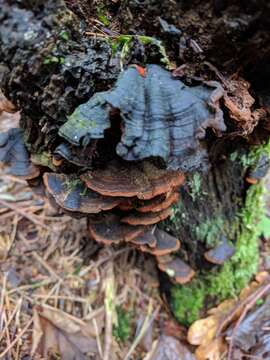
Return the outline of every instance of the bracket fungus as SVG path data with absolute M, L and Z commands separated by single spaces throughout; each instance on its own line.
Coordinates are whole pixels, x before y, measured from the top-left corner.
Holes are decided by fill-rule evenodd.
M 57 204 L 65 210 L 75 212 L 79 212 L 85 214 L 92 214 L 101 212 L 103 210 L 109 210 L 117 206 L 123 199 L 116 197 L 106 197 L 99 194 L 86 188 L 82 182 L 78 179 L 69 175 L 52 173 L 45 173 L 43 176 L 45 187 L 49 194 L 53 196 Z
M 54 165 L 62 164 L 62 161 L 65 160 L 70 163 L 79 167 L 81 167 L 90 168 L 92 164 L 92 158 L 95 151 L 96 146 L 96 142 L 92 142 L 88 147 L 84 148 L 77 147 L 72 145 L 73 144 L 65 143 L 64 142 L 62 143 L 56 147 L 53 153 L 53 157 Z
M 219 102 L 223 94 L 223 89 L 218 82 L 209 81 L 193 87 L 186 85 L 160 66 L 151 64 L 143 68 L 136 65 L 131 66 L 121 73 L 114 87 L 107 91 L 97 93 L 85 103 L 78 106 L 65 123 L 60 126 L 55 142 L 45 145 L 46 162 L 41 162 L 32 155 L 32 163 L 24 146 L 22 130 L 13 128 L 9 132 L 0 134 L 0 159 L 11 166 L 10 172 L 15 175 L 22 176 L 33 184 L 44 185 L 48 197 L 52 205 L 75 217 L 87 216 L 87 225 L 89 234 L 92 239 L 107 245 L 125 242 L 137 249 L 155 256 L 159 269 L 169 274 L 176 282 L 183 284 L 189 281 L 195 274 L 194 270 L 173 254 L 181 247 L 178 239 L 157 227 L 158 223 L 171 215 L 171 206 L 179 200 L 179 188 L 185 181 L 184 172 L 206 168 L 208 164 L 206 147 L 203 142 L 208 128 L 218 137 L 226 128 Z M 213 259 L 220 249 L 213 249 L 204 255 L 210 261 L 216 263 Z
M 184 180 L 184 175 L 178 171 L 160 169 L 149 161 L 144 161 L 137 164 L 117 161 L 115 161 L 107 165 L 107 168 L 88 171 L 81 176 L 81 180 L 91 189 L 98 192 L 103 195 L 108 196 L 116 196 L 131 197 L 135 196 L 141 199 L 150 199 L 161 194 L 169 192 L 173 189 L 183 184 Z
M 170 72 L 157 65 L 150 64 L 146 67 L 144 75 L 135 67 L 131 66 L 121 73 L 114 87 L 108 91 L 97 93 L 85 103 L 77 107 L 66 123 L 59 128 L 59 135 L 75 146 L 86 145 L 95 139 L 101 139 L 105 137 L 105 130 L 112 126 L 110 116 L 112 110 L 116 109 L 120 112 L 121 124 L 121 138 L 116 147 L 116 153 L 125 160 L 140 160 L 152 157 L 158 157 L 163 159 L 168 167 L 187 171 L 207 165 L 207 153 L 200 141 L 205 137 L 207 127 L 211 128 L 218 134 L 226 130 L 222 111 L 219 107 L 219 100 L 223 95 L 223 90 L 220 84 L 212 81 L 198 86 L 189 87 L 179 80 L 174 78 Z
M 161 271 L 166 272 L 169 276 L 175 280 L 175 282 L 182 285 L 188 283 L 195 276 L 195 272 L 192 268 L 179 258 L 175 256 L 169 256 L 171 255 L 167 256 L 162 256 L 158 257 L 158 267 Z
M 91 217 L 88 221 L 88 229 L 90 234 L 93 239 L 104 244 L 109 245 L 113 243 L 128 242 L 140 235 L 146 230 L 144 226 L 133 226 L 126 224 L 122 224 L 120 221 L 120 217 L 114 214 L 101 214 L 100 216 L 95 218 Z
M 214 264 L 221 265 L 223 264 L 233 256 L 235 252 L 235 248 L 228 242 L 226 237 L 224 235 L 222 241 L 222 242 L 214 248 L 209 250 L 206 252 L 204 254 L 205 259 L 209 262 Z
M 172 191 L 165 194 L 162 194 L 151 199 L 146 202 L 139 202 L 137 207 L 136 208 L 137 211 L 143 213 L 151 211 L 152 212 L 159 212 L 168 208 L 179 200 L 179 196 L 180 196 L 179 192 L 176 190 Z
M 154 212 L 142 213 L 134 211 L 128 214 L 127 216 L 123 217 L 121 221 L 128 224 L 133 225 L 150 225 L 155 224 L 167 218 L 171 215 L 171 210 L 172 209 L 168 208 L 158 212 Z
M 7 131 L 0 133 L 0 161 L 7 165 L 8 165 L 8 174 L 16 176 L 26 180 L 29 180 L 38 177 L 40 173 L 39 169 L 34 165 L 31 162 L 23 140 L 23 134 L 21 129 L 17 128 L 12 128 Z
M 156 257 L 167 255 L 176 251 L 180 248 L 180 241 L 166 232 L 162 230 L 157 227 L 155 227 L 152 231 L 153 236 L 155 237 L 156 241 L 155 247 L 152 247 L 147 244 L 145 245 L 141 245 L 140 248 L 142 251 L 150 253 L 153 255 L 158 256 Z

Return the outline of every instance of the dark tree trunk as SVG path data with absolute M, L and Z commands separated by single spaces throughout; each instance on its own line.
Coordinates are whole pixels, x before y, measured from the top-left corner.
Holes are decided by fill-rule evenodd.
M 76 106 L 86 101 L 97 91 L 106 90 L 112 85 L 120 71 L 120 62 L 114 51 L 121 34 L 136 34 L 154 37 L 163 41 L 168 57 L 175 66 L 186 64 L 184 79 L 188 84 L 196 76 L 209 80 L 216 79 L 216 74 L 205 65 L 205 61 L 215 65 L 224 76 L 239 74 L 251 83 L 251 92 L 256 101 L 255 106 L 262 104 L 269 111 L 270 65 L 269 29 L 270 9 L 268 1 L 251 1 L 248 5 L 243 1 L 194 1 L 182 2 L 150 0 L 140 1 L 100 1 L 96 2 L 67 0 L 66 4 L 62 1 L 23 0 L 19 1 L 0 0 L 0 86 L 8 97 L 21 111 L 21 125 L 25 132 L 25 140 L 31 152 L 49 151 L 57 141 L 57 130 Z M 201 309 L 239 290 L 257 269 L 257 231 L 255 225 L 259 212 L 261 189 L 259 185 L 252 186 L 245 180 L 253 167 L 270 152 L 264 140 L 268 138 L 269 116 L 260 122 L 251 136 L 245 137 L 240 125 L 230 120 L 227 115 L 228 132 L 225 137 L 217 141 L 211 133 L 206 139 L 211 161 L 211 167 L 208 172 L 187 174 L 186 184 L 181 190 L 181 199 L 170 220 L 164 222 L 163 226 L 180 238 L 182 246 L 178 254 L 190 263 L 197 273 L 197 277 L 190 285 L 180 286 L 169 290 L 173 308 L 178 319 L 187 323 L 193 320 Z M 124 65 L 133 62 L 141 64 L 160 61 L 160 50 L 150 44 L 142 44 L 136 40 L 123 61 Z M 224 266 L 212 265 L 204 259 L 204 252 L 220 243 L 225 237 L 237 247 L 233 258 Z M 251 206 L 258 206 L 255 214 Z M 170 283 L 167 277 L 162 285 Z M 256 150 L 250 143 L 257 144 Z

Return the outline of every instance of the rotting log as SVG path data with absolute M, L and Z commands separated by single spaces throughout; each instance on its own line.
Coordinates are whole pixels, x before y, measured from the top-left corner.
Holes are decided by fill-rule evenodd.
M 181 79 L 189 84 L 197 77 L 207 80 L 220 80 L 220 74 L 228 79 L 235 73 L 251 83 L 250 91 L 256 101 L 254 107 L 263 106 L 268 113 L 256 126 L 250 134 L 226 114 L 228 131 L 224 137 L 217 139 L 211 133 L 207 134 L 207 148 L 211 163 L 210 169 L 204 173 L 197 171 L 187 174 L 185 186 L 180 188 L 180 199 L 170 219 L 163 222 L 162 227 L 181 240 L 181 247 L 178 253 L 181 259 L 188 262 L 197 273 L 190 284 L 172 287 L 169 276 L 162 275 L 161 288 L 168 296 L 177 319 L 187 324 L 194 320 L 202 310 L 240 290 L 256 271 L 258 262 L 258 230 L 256 226 L 262 213 L 262 187 L 260 183 L 251 186 L 255 171 L 260 172 L 260 161 L 269 155 L 269 104 L 270 73 L 268 64 L 270 58 L 269 35 L 269 6 L 266 1 L 255 1 L 247 5 L 242 1 L 234 1 L 232 5 L 225 1 L 190 1 L 185 5 L 180 5 L 176 2 L 144 1 L 100 1 L 94 5 L 85 1 L 66 1 L 67 5 L 62 1 L 26 1 L 0 0 L 0 86 L 8 97 L 21 112 L 21 124 L 28 149 L 38 160 L 41 165 L 48 167 L 46 154 L 57 144 L 58 129 L 75 108 L 89 99 L 95 92 L 107 90 L 116 80 L 121 68 L 129 64 L 164 63 L 164 48 L 169 59 L 180 70 Z M 205 253 L 225 240 L 235 245 L 235 254 L 223 265 L 210 264 L 205 257 Z M 151 40 L 149 36 L 162 40 L 165 47 Z M 206 64 L 206 61 L 219 69 L 219 74 Z M 119 34 L 131 34 L 127 38 Z M 132 37 L 137 33 L 141 37 Z

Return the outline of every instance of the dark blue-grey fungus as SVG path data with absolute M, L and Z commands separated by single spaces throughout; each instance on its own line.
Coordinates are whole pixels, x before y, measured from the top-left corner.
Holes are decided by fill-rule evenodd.
M 123 125 L 121 139 L 116 148 L 117 154 L 125 160 L 140 160 L 151 157 L 160 157 L 167 163 L 168 167 L 187 171 L 207 165 L 207 152 L 201 140 L 205 137 L 207 127 L 222 132 L 226 130 L 222 111 L 219 107 L 218 101 L 223 95 L 221 86 L 216 82 L 211 82 L 194 87 L 187 86 L 179 80 L 172 77 L 170 72 L 157 65 L 147 65 L 146 70 L 146 76 L 141 76 L 134 66 L 121 73 L 115 85 L 111 90 L 95 94 L 87 103 L 79 106 L 60 129 L 59 134 L 75 145 L 82 144 L 82 140 L 86 137 L 87 141 L 103 138 L 105 129 L 110 128 L 110 109 L 115 108 L 119 110 Z

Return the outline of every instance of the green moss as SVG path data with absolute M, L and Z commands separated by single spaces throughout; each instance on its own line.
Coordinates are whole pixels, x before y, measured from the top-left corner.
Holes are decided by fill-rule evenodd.
M 52 55 L 49 55 L 44 58 L 43 63 L 44 65 L 59 64 L 63 64 L 65 61 L 64 57 L 60 57 Z
M 59 33 L 59 37 L 61 40 L 68 41 L 70 37 L 69 32 L 67 30 L 63 30 Z
M 207 193 L 201 191 L 201 175 L 197 172 L 195 172 L 192 177 L 187 183 L 187 184 L 189 188 L 189 193 L 192 198 L 193 202 L 194 201 L 199 197 L 205 195 L 207 195 Z
M 71 191 L 75 189 L 78 185 L 82 184 L 81 180 L 79 179 L 69 179 L 71 180 L 67 180 L 65 183 L 66 186 L 68 191 Z
M 200 317 L 202 311 L 206 310 L 212 306 L 219 303 L 225 299 L 238 294 L 248 283 L 257 270 L 259 259 L 258 238 L 262 234 L 269 223 L 268 218 L 266 222 L 263 198 L 265 189 L 262 183 L 259 183 L 250 187 L 247 192 L 244 206 L 231 226 L 231 233 L 237 234 L 235 248 L 235 253 L 232 258 L 228 261 L 219 269 L 215 268 L 210 272 L 199 272 L 194 280 L 189 284 L 182 286 L 176 286 L 172 289 L 171 304 L 175 315 L 179 322 L 185 325 L 189 325 L 195 320 Z M 232 160 L 239 161 L 245 168 L 256 165 L 260 157 L 264 154 L 270 156 L 270 141 L 263 145 L 252 149 L 248 155 L 240 155 L 236 152 L 232 154 Z M 208 242 L 213 239 L 216 232 L 222 227 L 222 230 L 226 229 L 226 225 L 222 224 L 222 218 L 216 217 L 213 222 L 204 224 L 196 230 L 198 237 L 209 236 Z M 178 207 L 173 214 L 173 220 L 180 226 L 183 222 L 181 215 L 181 208 L 177 211 Z M 206 233 L 210 230 L 211 236 Z
M 170 223 L 172 223 L 174 227 L 176 233 L 178 233 L 181 229 L 181 228 L 188 220 L 187 213 L 186 215 L 185 211 L 182 200 L 181 202 L 180 200 L 177 204 L 172 207 L 170 219 Z
M 36 165 L 37 165 L 50 168 L 51 170 L 56 171 L 56 169 L 52 162 L 52 159 L 51 154 L 45 151 L 42 152 L 34 154 L 31 155 L 31 161 Z
M 257 270 L 259 260 L 258 237 L 262 233 L 261 226 L 261 222 L 264 217 L 263 194 L 265 190 L 263 185 L 260 183 L 250 187 L 247 193 L 244 207 L 237 217 L 233 226 L 237 232 L 236 251 L 232 258 L 223 265 L 219 270 L 213 269 L 212 272 L 201 272 L 197 276 L 190 284 L 183 286 L 175 286 L 172 290 L 172 308 L 178 321 L 185 325 L 189 325 L 200 316 L 200 312 L 211 307 L 214 303 L 218 303 L 227 298 L 238 294 L 243 287 L 245 287 Z M 269 143 L 252 151 L 250 155 L 252 160 L 245 158 L 245 162 L 249 166 L 255 162 L 263 152 L 267 153 L 270 158 L 270 141 Z
M 264 215 L 258 225 L 260 229 L 261 232 L 265 238 L 270 238 L 270 218 L 265 215 L 265 217 Z
M 131 333 L 131 324 L 132 316 L 130 312 L 125 311 L 122 307 L 118 306 L 116 309 L 117 317 L 117 325 L 115 325 L 113 330 L 113 334 L 116 339 L 121 342 L 124 342 L 130 337 Z
M 103 25 L 108 27 L 110 25 L 110 21 L 108 20 L 107 16 L 103 14 L 99 14 L 98 17 L 99 21 L 102 22 Z
M 196 227 L 195 230 L 196 238 L 201 241 L 205 244 L 207 248 L 211 248 L 219 244 L 220 234 L 225 231 L 226 227 L 224 221 L 224 219 L 220 216 L 215 218 L 213 218 L 210 222 L 210 220 L 203 223 Z
M 166 66 L 169 68 L 171 67 L 169 59 L 166 53 L 165 47 L 163 45 L 161 41 L 156 39 L 157 38 L 147 36 L 139 35 L 120 35 L 112 39 L 108 39 L 109 42 L 110 40 L 112 51 L 113 53 L 120 52 L 120 61 L 122 65 L 122 67 L 127 56 L 130 51 L 133 44 L 133 41 L 136 40 L 140 42 L 145 46 L 149 45 L 153 45 L 157 47 L 159 52 L 161 55 L 161 62 Z
M 110 21 L 108 15 L 108 11 L 106 7 L 103 3 L 98 3 L 96 6 L 96 11 L 98 20 L 106 27 L 109 27 L 110 25 Z
M 177 320 L 182 324 L 188 326 L 197 319 L 199 319 L 200 311 L 204 305 L 205 295 L 205 286 L 203 282 L 198 279 L 194 279 L 190 285 L 181 285 L 177 286 L 172 289 L 172 309 Z

